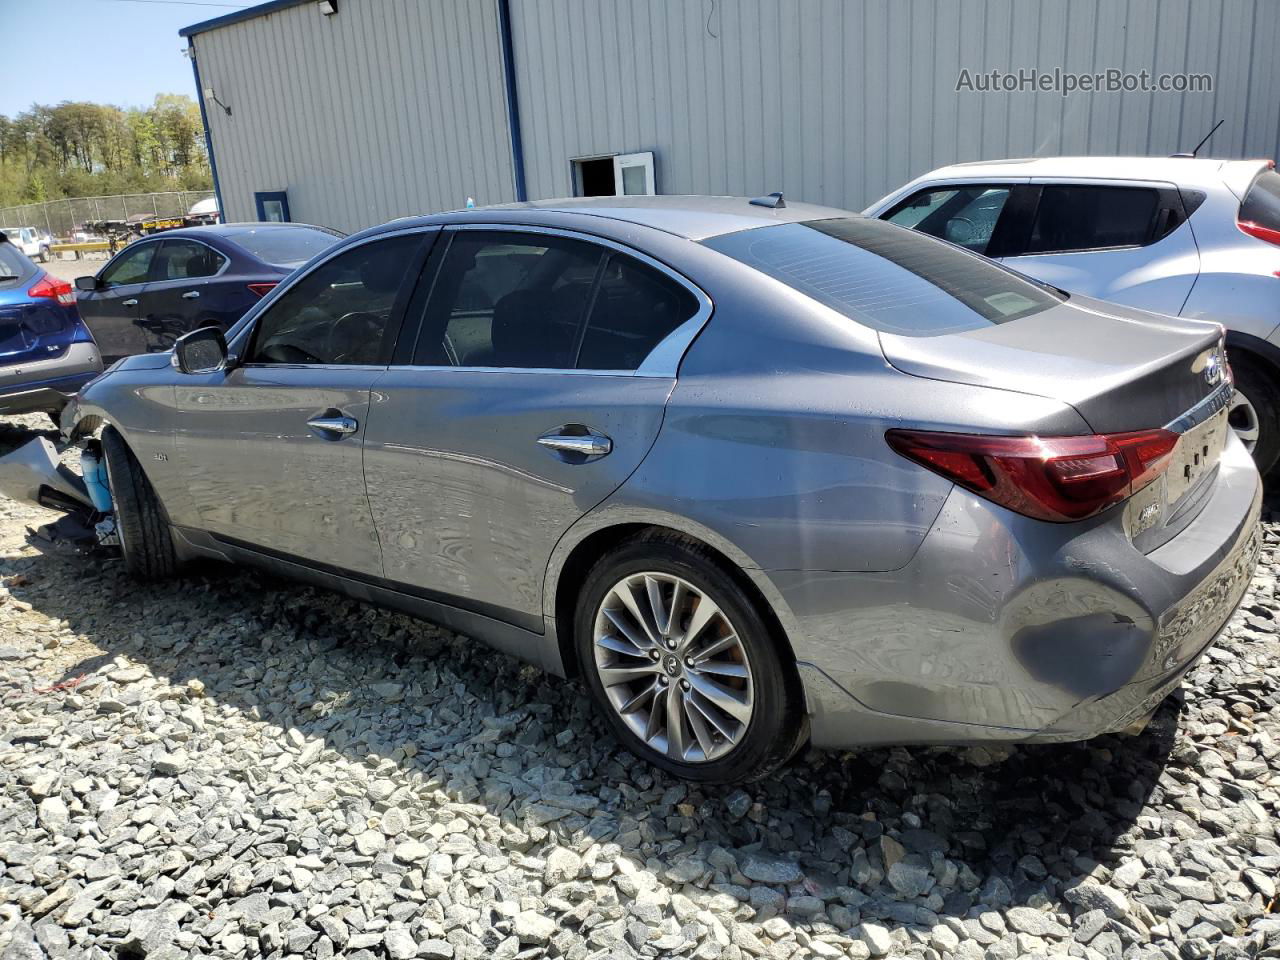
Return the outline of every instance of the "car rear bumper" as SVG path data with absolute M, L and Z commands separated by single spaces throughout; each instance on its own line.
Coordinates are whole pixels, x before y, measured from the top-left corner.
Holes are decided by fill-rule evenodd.
M 0 367 L 0 414 L 15 414 L 34 411 L 59 409 L 88 381 L 102 372 L 103 366 L 95 343 L 74 342 L 60 357 Z
M 1172 540 L 1146 555 L 1135 549 L 1114 517 L 1068 528 L 1028 521 L 961 490 L 954 491 L 915 558 L 904 569 L 881 574 L 774 572 L 769 574 L 794 616 L 793 638 L 811 716 L 812 739 L 816 746 L 843 747 L 874 744 L 1076 740 L 1127 727 L 1152 711 L 1213 642 L 1239 604 L 1250 582 L 1260 545 L 1261 482 L 1246 451 L 1233 436 L 1224 452 L 1212 495 L 1197 518 Z

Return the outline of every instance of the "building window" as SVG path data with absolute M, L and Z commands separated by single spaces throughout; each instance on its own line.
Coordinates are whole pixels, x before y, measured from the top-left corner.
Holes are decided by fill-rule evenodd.
M 267 191 L 254 193 L 258 221 L 263 222 L 287 222 L 291 220 L 286 191 Z
M 652 152 L 610 155 L 576 159 L 572 161 L 574 170 L 574 191 L 577 196 L 655 195 L 654 157 Z

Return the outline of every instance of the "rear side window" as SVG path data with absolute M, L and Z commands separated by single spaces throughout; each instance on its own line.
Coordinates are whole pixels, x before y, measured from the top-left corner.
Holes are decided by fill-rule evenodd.
M 242 247 L 253 256 L 266 263 L 290 269 L 299 266 L 330 247 L 341 238 L 341 234 L 313 227 L 299 226 L 258 228 L 227 232 L 222 235 Z
M 923 235 L 879 220 L 858 218 L 797 222 L 737 232 L 707 239 L 703 244 L 752 267 L 872 329 L 908 336 L 931 336 L 968 330 L 1029 316 L 1059 304 L 1063 298 L 1052 290 L 980 257 Z
M 980 253 L 985 253 L 1010 193 L 1008 186 L 970 185 L 921 191 L 899 204 L 885 217 L 889 222 L 921 231 Z
M 699 305 L 692 293 L 661 272 L 629 256 L 581 240 L 531 232 L 463 231 L 454 234 L 434 281 L 413 363 L 424 365 L 540 369 L 635 370 L 665 336 L 696 313 Z
M 19 285 L 24 281 L 33 277 L 38 270 L 27 257 L 26 257 L 9 242 L 0 242 L 0 289 L 8 289 Z
M 326 261 L 307 273 L 260 316 L 247 362 L 258 364 L 289 364 L 380 365 L 388 362 L 394 332 L 391 328 L 394 303 L 422 241 L 422 234 L 408 234 L 361 244 Z
M 582 341 L 577 363 L 578 369 L 635 370 L 659 342 L 698 311 L 698 301 L 689 290 L 654 268 L 623 254 L 612 253 L 606 263 Z
M 165 240 L 162 245 L 152 279 L 160 281 L 209 277 L 217 273 L 224 261 L 222 256 L 204 244 L 186 240 Z
M 1056 253 L 1143 245 L 1149 241 L 1160 199 L 1158 191 L 1149 188 L 1078 185 L 1048 185 L 1043 187 L 1026 253 Z
M 1269 230 L 1280 231 L 1280 174 L 1270 170 L 1262 173 L 1255 179 L 1240 208 L 1239 221 L 1247 223 L 1252 223 Z

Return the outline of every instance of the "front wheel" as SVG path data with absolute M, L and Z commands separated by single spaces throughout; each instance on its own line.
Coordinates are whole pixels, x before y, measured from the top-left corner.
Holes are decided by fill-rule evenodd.
M 707 783 L 759 779 L 785 763 L 803 741 L 806 730 L 794 665 L 780 655 L 778 645 L 752 599 L 704 546 L 676 534 L 652 533 L 636 539 L 599 562 L 587 577 L 576 608 L 575 635 L 579 659 L 587 684 L 615 734 L 633 753 L 678 776 Z
M 1238 357 L 1230 361 L 1235 380 L 1235 392 L 1228 413 L 1228 423 L 1250 452 L 1260 472 L 1266 475 L 1280 458 L 1280 389 L 1266 370 L 1259 364 L 1246 357 Z
M 139 580 L 159 580 L 172 576 L 177 566 L 171 528 L 162 505 L 140 465 L 117 431 L 108 426 L 101 438 L 123 560 L 128 573 Z

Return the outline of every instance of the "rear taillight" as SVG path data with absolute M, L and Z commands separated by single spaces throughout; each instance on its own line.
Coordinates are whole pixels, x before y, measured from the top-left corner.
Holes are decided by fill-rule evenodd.
M 1280 230 L 1263 226 L 1251 221 L 1237 221 L 1237 227 L 1246 234 L 1273 244 L 1280 245 Z
M 248 284 L 248 289 L 259 298 L 263 297 L 278 285 L 278 282 L 257 282 Z
M 71 305 L 75 303 L 73 287 L 68 283 L 46 274 L 32 287 L 26 292 L 30 298 L 41 298 L 56 299 L 61 305 Z
M 1071 522 L 1089 517 L 1125 500 L 1157 478 L 1167 468 L 1180 435 L 1163 429 L 1110 434 L 1062 437 L 1000 436 L 894 429 L 886 432 L 886 440 L 897 453 L 983 497 L 1023 515 L 1053 522 Z

